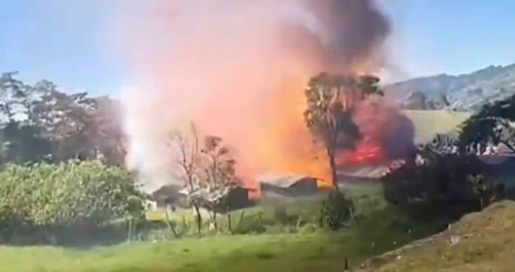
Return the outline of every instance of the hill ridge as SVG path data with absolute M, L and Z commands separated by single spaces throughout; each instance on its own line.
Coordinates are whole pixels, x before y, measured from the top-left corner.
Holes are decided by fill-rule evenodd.
M 429 97 L 435 97 L 442 93 L 447 96 L 452 108 L 460 110 L 473 111 L 478 109 L 485 103 L 496 101 L 510 96 L 515 94 L 515 63 L 506 65 L 491 65 L 481 69 L 468 73 L 453 75 L 442 73 L 436 75 L 419 77 L 391 84 L 385 86 L 386 94 L 390 93 L 394 98 L 404 97 L 414 92 L 419 92 L 424 94 Z

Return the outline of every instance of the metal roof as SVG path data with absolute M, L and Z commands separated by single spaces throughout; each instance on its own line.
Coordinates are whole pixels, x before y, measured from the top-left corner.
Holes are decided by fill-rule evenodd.
M 307 179 L 318 180 L 315 178 L 307 175 L 301 174 L 277 175 L 278 174 L 276 174 L 267 174 L 259 176 L 257 178 L 258 183 L 264 183 L 285 188 L 290 187 L 296 183 L 302 180 Z

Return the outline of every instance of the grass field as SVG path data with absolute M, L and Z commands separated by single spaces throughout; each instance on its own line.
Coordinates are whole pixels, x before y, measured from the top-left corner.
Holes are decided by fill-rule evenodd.
M 336 232 L 332 232 L 315 228 L 296 228 L 290 233 L 285 232 L 280 222 L 275 222 L 280 231 L 276 234 L 269 230 L 260 235 L 222 235 L 200 238 L 190 237 L 171 241 L 155 242 L 136 242 L 109 247 L 101 247 L 85 250 L 69 249 L 53 247 L 0 247 L 0 261 L 1 271 L 18 272 L 52 272 L 76 271 L 113 272 L 173 271 L 182 272 L 210 272 L 263 271 L 298 272 L 320 270 L 328 272 L 342 271 L 345 267 L 347 258 L 350 266 L 356 266 L 368 258 L 399 247 L 415 239 L 434 233 L 435 227 L 414 225 L 378 199 L 373 201 L 374 205 L 370 204 L 371 196 L 377 197 L 377 188 L 358 187 L 347 191 L 357 205 L 357 213 L 360 218 L 360 228 L 347 228 Z M 287 213 L 301 217 L 315 217 L 318 210 L 319 198 L 297 200 L 293 203 L 266 203 L 246 211 L 250 216 L 263 212 L 270 220 L 274 220 L 273 209 L 278 205 L 285 205 Z
M 333 233 L 317 232 L 309 234 L 251 235 L 243 235 L 202 238 L 190 238 L 166 242 L 147 242 L 128 244 L 82 251 L 50 247 L 6 247 L 0 248 L 0 263 L 3 271 L 43 271 L 48 272 L 81 271 L 110 272 L 169 271 L 186 272 L 201 271 L 210 272 L 263 271 L 300 272 L 318 269 L 329 272 L 342 271 L 345 265 L 345 258 L 349 259 L 351 265 L 357 265 L 370 256 L 388 251 L 408 242 L 411 238 L 407 233 L 391 229 L 389 225 L 370 224 L 359 230 L 351 229 Z M 372 232 L 371 225 L 375 225 Z
M 48 271 L 62 272 L 67 271 L 123 272 L 174 271 L 183 272 L 196 271 L 215 272 L 224 271 L 228 272 L 245 271 L 312 271 L 319 268 L 329 272 L 342 271 L 345 263 L 343 258 L 347 257 L 354 262 L 359 262 L 373 253 L 371 249 L 366 249 L 366 244 L 351 235 L 330 236 L 319 234 L 310 235 L 246 236 L 228 236 L 216 238 L 196 239 L 187 239 L 174 242 L 152 243 L 144 243 L 96 249 L 82 252 L 48 247 L 18 248 L 0 248 L 0 261 L 3 271 Z

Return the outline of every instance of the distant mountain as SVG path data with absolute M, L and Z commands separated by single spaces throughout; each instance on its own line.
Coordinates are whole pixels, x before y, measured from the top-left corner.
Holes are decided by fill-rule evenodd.
M 433 76 L 416 78 L 401 82 L 392 84 L 385 87 L 386 93 L 393 94 L 396 98 L 407 99 L 414 96 L 414 93 L 421 93 L 430 98 L 441 98 L 444 93 L 450 105 L 449 108 L 453 108 L 459 110 L 473 111 L 478 109 L 482 104 L 502 99 L 515 94 L 515 63 L 507 66 L 490 66 L 476 71 L 469 74 L 456 75 L 441 74 Z

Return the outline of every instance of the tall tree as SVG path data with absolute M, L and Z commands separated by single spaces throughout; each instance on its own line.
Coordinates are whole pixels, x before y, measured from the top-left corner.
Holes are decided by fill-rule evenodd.
M 31 88 L 32 87 L 15 78 L 18 72 L 11 72 L 7 73 L 0 74 L 0 111 L 2 115 L 3 122 L 7 122 L 27 113 L 27 100 L 30 95 Z
M 236 170 L 235 168 L 236 162 L 230 154 L 229 148 L 224 145 L 221 137 L 215 136 L 206 136 L 204 140 L 204 146 L 201 151 L 203 155 L 202 165 L 201 166 L 204 172 L 203 178 L 207 188 L 207 193 L 202 198 L 209 198 L 204 200 L 205 205 L 212 213 L 212 220 L 214 224 L 215 232 L 217 229 L 217 213 L 220 211 L 228 212 L 231 206 L 237 205 L 240 203 L 231 203 L 230 194 L 231 190 L 240 183 L 236 176 Z
M 120 111 L 120 107 L 119 102 L 106 96 L 95 98 L 97 108 L 92 113 L 94 120 L 96 131 L 96 145 L 105 163 L 109 165 L 116 165 L 120 166 L 125 164 L 125 157 L 127 153 L 126 138 L 123 132 L 121 116 L 119 115 Z
M 357 103 L 367 98 L 372 95 L 382 95 L 382 92 L 378 86 L 379 78 L 368 75 L 363 76 L 343 75 L 335 75 L 323 73 L 310 79 L 308 86 L 305 91 L 307 103 L 307 108 L 304 113 L 305 122 L 310 131 L 322 142 L 328 157 L 331 170 L 331 177 L 333 186 L 338 190 L 335 156 L 337 149 L 337 140 L 342 137 L 351 142 L 355 140 L 357 135 L 354 131 L 347 130 L 352 127 L 352 122 L 350 117 L 350 113 Z
M 69 95 L 58 90 L 56 85 L 47 81 L 42 81 L 36 85 L 37 87 L 39 99 L 34 102 L 30 114 L 30 118 L 35 124 L 43 129 L 47 137 L 51 140 L 53 148 L 53 154 L 56 159 L 61 161 L 71 159 L 93 159 L 97 158 L 98 152 L 95 143 L 97 131 L 97 124 L 92 114 L 97 108 L 96 100 L 91 98 L 87 97 L 87 93 L 80 93 Z
M 202 181 L 200 177 L 201 169 L 201 153 L 197 129 L 193 121 L 190 125 L 189 130 L 185 132 L 175 132 L 168 143 L 169 152 L 171 152 L 171 167 L 176 179 L 177 179 L 183 182 L 189 193 L 190 196 L 196 191 L 203 187 Z M 202 217 L 199 204 L 194 197 L 191 202 L 196 214 L 197 228 L 198 233 L 200 234 L 202 230 Z

